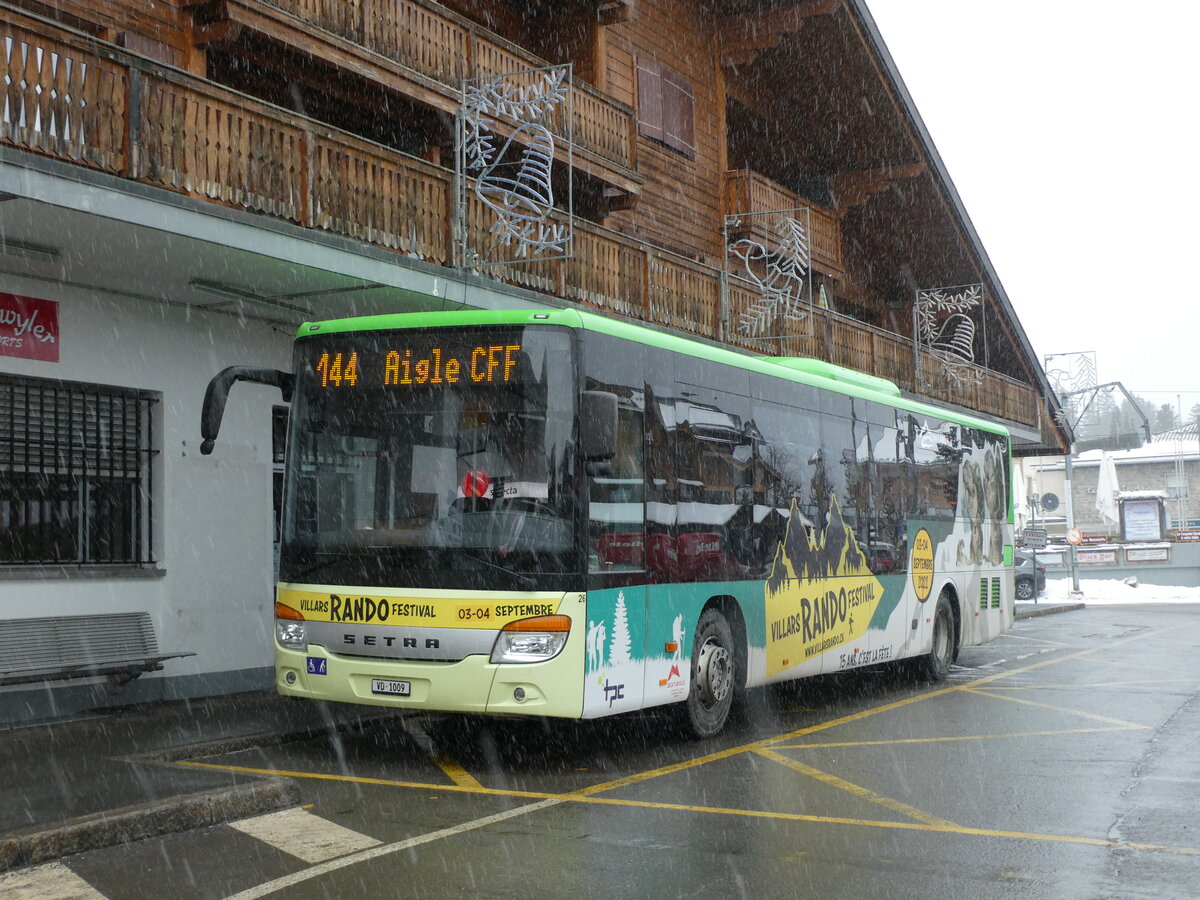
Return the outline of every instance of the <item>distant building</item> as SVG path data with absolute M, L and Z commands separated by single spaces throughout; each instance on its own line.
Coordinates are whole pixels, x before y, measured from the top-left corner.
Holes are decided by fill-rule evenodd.
M 1153 436 L 1153 440 L 1135 449 L 1108 452 L 1115 464 L 1119 489 L 1123 492 L 1164 492 L 1168 528 L 1200 529 L 1200 433 L 1195 423 L 1189 425 Z M 1025 495 L 1054 496 L 1058 502 L 1055 510 L 1037 509 L 1037 516 L 1051 534 L 1061 536 L 1065 528 L 1065 465 L 1062 457 L 1052 460 L 1044 458 L 1024 460 L 1023 472 Z M 1101 452 L 1093 449 L 1074 458 L 1072 469 L 1072 501 L 1075 526 L 1086 534 L 1117 534 L 1117 529 L 1107 529 L 1095 507 Z M 1030 511 L 1027 505 L 1023 511 L 1027 521 L 1030 517 Z

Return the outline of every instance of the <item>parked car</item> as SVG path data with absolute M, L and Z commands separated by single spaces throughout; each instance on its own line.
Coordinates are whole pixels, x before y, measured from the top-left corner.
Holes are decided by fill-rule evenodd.
M 1034 599 L 1036 595 L 1045 589 L 1046 581 L 1046 568 L 1040 564 L 1035 566 L 1034 555 L 1031 551 L 1019 549 L 1015 551 L 1015 591 L 1017 600 L 1026 601 Z M 1035 574 L 1036 576 L 1036 592 L 1035 589 Z

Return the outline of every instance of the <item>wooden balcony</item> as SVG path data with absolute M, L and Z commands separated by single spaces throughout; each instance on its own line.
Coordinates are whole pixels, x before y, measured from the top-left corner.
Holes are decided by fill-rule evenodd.
M 222 0 L 210 4 L 200 16 L 208 23 L 197 31 L 197 43 L 216 45 L 246 28 L 453 115 L 461 103 L 463 79 L 485 77 L 547 67 L 550 63 L 430 0 Z M 637 194 L 642 180 L 635 174 L 636 111 L 577 78 L 569 99 L 574 147 L 572 165 L 631 197 Z M 562 138 L 568 132 L 565 114 L 549 126 Z M 559 154 L 565 159 L 566 147 L 558 147 Z
M 722 209 L 725 216 L 761 212 L 771 212 L 805 208 L 809 210 L 810 249 L 813 268 L 833 277 L 844 275 L 842 248 L 841 221 L 828 212 L 762 175 L 748 169 L 724 172 L 722 183 Z M 768 245 L 774 240 L 766 216 L 748 220 L 743 228 L 737 231 L 738 235 L 749 236 Z
M 7 87 L 0 119 L 0 143 L 146 184 L 281 219 L 443 265 L 452 261 L 451 213 L 454 175 L 447 169 L 330 128 L 309 119 L 21 13 L 10 11 L 1 26 L 0 75 Z M 911 341 L 823 309 L 814 311 L 811 321 L 787 325 L 794 336 L 779 340 L 754 339 L 734 333 L 727 325 L 757 299 L 744 283 L 734 280 L 722 291 L 723 272 L 577 218 L 573 259 L 516 264 L 490 273 L 495 277 L 621 317 L 674 329 L 767 354 L 812 356 L 890 379 L 909 391 L 1036 428 L 1045 421 L 1040 394 L 1031 387 L 980 368 L 969 388 L 929 379 L 933 367 L 924 363 L 918 379 Z M 468 227 L 481 237 L 487 226 L 480 202 L 468 207 Z

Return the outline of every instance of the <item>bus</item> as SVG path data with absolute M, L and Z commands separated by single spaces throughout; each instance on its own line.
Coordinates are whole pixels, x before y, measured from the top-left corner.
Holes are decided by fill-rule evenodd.
M 290 403 L 275 610 L 275 685 L 282 695 L 412 710 L 590 719 L 670 704 L 696 737 L 718 734 L 744 690 L 763 685 L 901 660 L 933 680 L 944 679 L 960 650 L 1004 633 L 1013 620 L 1013 524 L 1009 434 L 998 424 L 905 398 L 894 383 L 812 359 L 757 356 L 582 311 L 563 309 L 408 313 L 305 323 L 297 331 L 293 372 L 233 367 L 211 380 L 203 408 L 202 450 L 211 453 L 230 388 L 238 380 L 277 385 Z

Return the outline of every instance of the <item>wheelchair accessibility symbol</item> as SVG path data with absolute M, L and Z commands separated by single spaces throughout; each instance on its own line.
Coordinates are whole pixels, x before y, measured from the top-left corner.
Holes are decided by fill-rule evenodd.
M 310 657 L 307 657 L 307 672 L 311 675 L 327 675 L 327 659 L 322 657 Z

